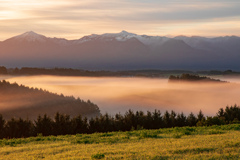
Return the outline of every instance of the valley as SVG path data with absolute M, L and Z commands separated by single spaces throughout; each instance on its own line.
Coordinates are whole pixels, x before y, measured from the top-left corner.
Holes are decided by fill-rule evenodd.
M 188 115 L 190 112 L 197 113 L 202 110 L 205 115 L 213 116 L 219 108 L 224 108 L 228 105 L 240 104 L 238 96 L 240 93 L 240 86 L 238 78 L 227 78 L 216 76 L 217 79 L 231 82 L 233 83 L 199 83 L 180 83 L 182 84 L 168 83 L 168 79 L 164 78 L 148 78 L 126 77 L 85 77 L 63 76 L 40 76 L 24 76 L 10 77 L 6 79 L 12 83 L 16 82 L 31 87 L 35 87 L 44 89 L 54 93 L 61 94 L 68 96 L 73 96 L 76 98 L 80 98 L 85 101 L 90 100 L 94 103 L 97 104 L 102 114 L 106 113 L 106 112 L 110 114 L 123 113 L 130 109 L 134 110 L 153 111 L 157 109 L 163 112 L 167 110 L 173 110 L 179 112 L 183 112 Z

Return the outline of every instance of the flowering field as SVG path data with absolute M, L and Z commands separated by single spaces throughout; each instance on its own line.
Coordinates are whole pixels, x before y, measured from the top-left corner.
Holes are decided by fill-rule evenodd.
M 230 125 L 203 127 L 191 127 L 175 128 L 152 130 L 138 130 L 126 132 L 113 132 L 105 133 L 83 134 L 60 136 L 52 136 L 44 137 L 40 135 L 36 137 L 17 139 L 4 139 L 0 140 L 0 159 L 61 159 L 151 159 L 155 160 L 162 159 L 240 159 L 240 124 L 232 124 Z

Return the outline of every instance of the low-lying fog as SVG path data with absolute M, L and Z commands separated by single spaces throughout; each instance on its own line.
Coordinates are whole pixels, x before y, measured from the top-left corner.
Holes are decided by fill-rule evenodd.
M 98 105 L 102 113 L 107 112 L 113 114 L 121 112 L 124 113 L 129 109 L 135 110 L 152 111 L 155 109 L 159 109 L 163 112 L 166 110 L 173 110 L 179 112 L 183 112 L 188 115 L 191 111 L 196 114 L 201 109 L 205 115 L 215 115 L 220 107 L 224 108 L 228 105 L 240 104 L 240 84 L 238 83 L 240 79 L 234 79 L 234 83 L 168 83 L 167 79 L 134 78 L 107 78 L 75 77 L 53 76 L 23 76 L 21 77 L 3 77 L 12 83 L 15 82 L 32 87 L 36 87 L 48 90 L 52 92 L 67 95 L 72 95 L 76 97 L 79 97 L 84 100 L 90 99 L 92 102 Z M 224 79 L 227 80 L 232 80 L 228 79 Z

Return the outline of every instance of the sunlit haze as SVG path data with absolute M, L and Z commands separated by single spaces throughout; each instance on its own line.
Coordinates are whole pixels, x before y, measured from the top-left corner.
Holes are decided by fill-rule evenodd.
M 0 40 L 2 41 L 13 36 L 29 31 L 34 31 L 50 37 L 60 37 L 70 39 L 77 39 L 90 34 L 114 33 L 126 30 L 133 33 L 140 34 L 167 36 L 185 35 L 188 36 L 196 35 L 205 36 L 218 36 L 233 35 L 240 36 L 240 0 L 214 0 L 210 1 L 202 0 L 175 0 L 171 1 L 163 0 L 107 0 L 44 0 L 40 1 L 34 0 L 29 1 L 25 0 L 14 1 L 12 0 L 0 0 Z

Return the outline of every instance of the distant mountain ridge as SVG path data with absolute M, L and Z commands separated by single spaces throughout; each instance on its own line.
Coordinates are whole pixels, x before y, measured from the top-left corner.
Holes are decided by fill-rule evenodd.
M 100 35 L 94 34 L 82 37 L 82 38 L 74 40 L 69 40 L 62 38 L 50 38 L 40 34 L 31 31 L 8 39 L 4 41 L 0 42 L 0 64 L 9 67 L 64 67 L 100 70 L 143 69 L 186 69 L 190 70 L 199 69 L 218 69 L 222 70 L 231 69 L 238 69 L 239 71 L 240 66 L 239 62 L 240 58 L 240 37 L 234 36 L 230 36 L 210 38 L 193 36 L 192 37 L 178 36 L 173 38 L 157 36 L 139 35 L 125 31 L 118 33 L 108 33 Z

